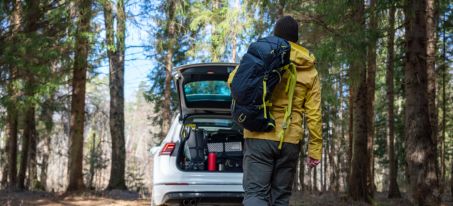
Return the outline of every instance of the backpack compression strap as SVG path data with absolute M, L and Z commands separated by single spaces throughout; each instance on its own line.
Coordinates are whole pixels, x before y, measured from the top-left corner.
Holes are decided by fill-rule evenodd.
M 282 149 L 283 140 L 286 133 L 286 130 L 290 122 L 290 118 L 291 116 L 293 99 L 295 87 L 296 86 L 297 76 L 296 78 L 297 73 L 295 65 L 291 63 L 282 68 L 289 71 L 289 77 L 286 86 L 285 91 L 288 95 L 288 105 L 285 109 L 285 113 L 282 125 L 282 129 L 279 133 L 280 142 L 279 143 L 278 149 Z

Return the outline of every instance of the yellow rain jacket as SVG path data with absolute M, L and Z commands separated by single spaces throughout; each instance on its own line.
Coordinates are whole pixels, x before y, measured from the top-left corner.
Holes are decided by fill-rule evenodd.
M 283 142 L 287 143 L 298 144 L 303 137 L 303 114 L 305 113 L 310 138 L 308 148 L 308 155 L 315 159 L 320 160 L 322 152 L 322 128 L 321 105 L 321 93 L 320 82 L 317 71 L 315 67 L 315 57 L 305 48 L 295 43 L 290 42 L 291 46 L 290 60 L 296 67 L 297 79 L 293 98 L 291 118 L 284 137 Z M 288 97 L 285 91 L 286 84 L 290 73 L 286 71 L 283 76 L 281 81 L 274 89 L 271 100 L 272 106 L 270 107 L 271 113 L 275 120 L 275 124 L 276 128 L 270 132 L 254 132 L 244 129 L 244 138 L 250 138 L 280 141 L 278 134 L 282 129 L 282 124 L 285 113 L 285 108 L 288 104 Z M 227 82 L 230 84 L 232 80 L 231 75 Z

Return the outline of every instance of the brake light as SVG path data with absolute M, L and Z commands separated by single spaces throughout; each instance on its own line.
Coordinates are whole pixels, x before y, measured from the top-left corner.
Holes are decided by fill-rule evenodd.
M 166 143 L 162 149 L 160 153 L 160 155 L 171 155 L 173 151 L 175 148 L 175 143 Z

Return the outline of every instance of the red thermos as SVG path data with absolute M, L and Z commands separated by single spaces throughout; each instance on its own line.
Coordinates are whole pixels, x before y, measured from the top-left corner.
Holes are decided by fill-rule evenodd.
M 209 153 L 208 156 L 208 171 L 215 171 L 217 170 L 216 166 L 217 168 L 217 157 L 216 153 Z

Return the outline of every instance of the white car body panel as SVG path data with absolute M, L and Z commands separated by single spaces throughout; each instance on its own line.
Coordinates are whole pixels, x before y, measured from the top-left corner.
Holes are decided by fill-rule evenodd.
M 211 192 L 220 193 L 243 193 L 242 183 L 243 173 L 223 172 L 213 172 L 203 171 L 191 172 L 181 171 L 177 166 L 177 155 L 180 144 L 180 140 L 179 135 L 182 125 L 178 115 L 173 121 L 168 134 L 161 144 L 161 147 L 171 141 L 177 144 L 171 156 L 169 155 L 160 155 L 161 148 L 154 154 L 152 201 L 152 205 L 161 205 L 165 204 L 166 196 L 167 194 L 189 192 L 200 192 L 207 193 Z

